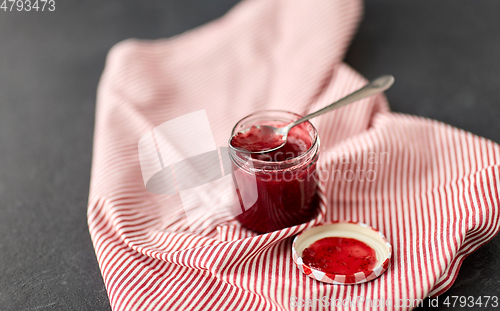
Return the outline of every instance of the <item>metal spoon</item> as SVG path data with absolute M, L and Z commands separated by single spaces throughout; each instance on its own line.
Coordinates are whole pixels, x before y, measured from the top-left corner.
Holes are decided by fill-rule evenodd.
M 259 125 L 256 127 L 260 129 L 262 135 L 274 135 L 281 136 L 281 144 L 278 144 L 272 148 L 259 151 L 248 151 L 248 150 L 232 146 L 233 138 L 241 132 L 235 134 L 229 141 L 231 147 L 243 152 L 254 154 L 260 154 L 274 151 L 286 144 L 288 135 L 290 129 L 299 124 L 313 118 L 351 103 L 382 92 L 390 88 L 394 81 L 394 77 L 391 75 L 384 75 L 370 82 L 366 85 L 350 94 L 335 102 L 317 111 L 307 115 L 283 127 L 279 128 L 267 125 Z

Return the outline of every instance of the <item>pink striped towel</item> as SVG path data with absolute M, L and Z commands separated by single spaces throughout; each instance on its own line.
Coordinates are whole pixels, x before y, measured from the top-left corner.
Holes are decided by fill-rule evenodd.
M 146 190 L 140 164 L 138 143 L 142 136 L 164 122 L 205 109 L 216 147 L 225 147 L 232 127 L 238 120 L 254 111 L 265 109 L 282 109 L 304 114 L 324 106 L 366 83 L 365 79 L 341 61 L 361 16 L 362 4 L 357 0 L 244 0 L 223 17 L 204 26 L 171 39 L 152 41 L 129 40 L 116 45 L 109 54 L 98 92 L 93 164 L 88 211 L 89 229 L 113 310 L 267 310 L 334 309 L 337 302 L 349 299 L 347 308 L 365 308 L 371 304 L 388 309 L 412 309 L 418 299 L 442 293 L 452 285 L 463 259 L 491 239 L 499 231 L 500 149 L 495 143 L 436 121 L 390 112 L 384 95 L 363 100 L 313 120 L 321 136 L 320 171 L 338 173 L 321 179 L 322 214 L 309 223 L 258 236 L 243 228 L 235 221 L 222 221 L 201 232 L 190 231 L 179 194 L 154 194 Z M 371 282 L 350 286 L 328 285 L 305 276 L 294 266 L 291 249 L 293 236 L 307 227 L 331 220 L 350 220 L 366 223 L 383 232 L 393 246 L 394 253 L 388 272 Z M 204 206 L 196 206 L 199 217 L 218 219 L 216 213 L 204 213 Z M 355 171 L 371 172 L 369 179 L 355 176 Z M 214 190 L 209 196 L 216 198 L 220 194 Z

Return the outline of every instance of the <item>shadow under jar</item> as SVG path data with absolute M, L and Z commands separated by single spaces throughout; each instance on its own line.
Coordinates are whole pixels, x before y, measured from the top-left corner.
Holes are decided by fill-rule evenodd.
M 229 147 L 229 153 L 232 163 L 232 175 L 241 209 L 237 211 L 236 219 L 244 226 L 259 233 L 271 232 L 310 221 L 317 215 L 319 206 L 317 191 L 317 175 L 316 166 L 319 156 L 319 139 L 317 131 L 311 123 L 307 121 L 292 128 L 289 133 L 287 143 L 278 150 L 263 154 L 251 154 Z M 301 116 L 291 112 L 275 110 L 267 110 L 254 113 L 242 119 L 234 126 L 231 136 L 241 131 L 257 125 L 268 125 L 280 127 L 300 118 Z

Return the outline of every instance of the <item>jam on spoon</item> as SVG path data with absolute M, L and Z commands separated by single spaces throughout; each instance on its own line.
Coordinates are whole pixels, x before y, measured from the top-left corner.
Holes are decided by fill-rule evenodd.
M 231 145 L 237 148 L 244 149 L 250 152 L 254 152 L 270 150 L 282 145 L 283 144 L 282 135 L 277 134 L 273 131 L 269 131 L 267 127 L 261 127 L 253 126 L 246 131 L 239 133 L 232 137 L 231 141 Z
M 284 145 L 281 136 L 267 131 L 268 126 L 253 126 L 245 131 L 240 132 L 232 137 L 230 142 L 233 147 L 245 150 L 251 152 L 251 157 L 259 160 L 275 162 L 288 160 L 299 156 L 305 153 L 311 146 L 313 142 L 306 127 L 302 125 L 298 125 L 290 130 L 286 143 Z M 272 126 L 280 126 L 284 123 L 274 122 L 273 121 Z M 265 151 L 267 150 L 274 150 L 266 153 L 254 153 L 256 152 Z M 277 149 L 273 149 L 277 146 L 282 146 Z

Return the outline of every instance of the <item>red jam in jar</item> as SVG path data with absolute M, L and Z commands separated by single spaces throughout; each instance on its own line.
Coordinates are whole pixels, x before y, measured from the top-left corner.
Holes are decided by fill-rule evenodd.
M 377 260 L 375 251 L 365 243 L 356 239 L 340 237 L 328 237 L 319 240 L 313 243 L 302 252 L 302 259 L 305 264 L 311 268 L 332 274 L 351 275 L 360 272 L 370 273 L 376 266 Z
M 253 126 L 245 132 L 241 132 L 232 137 L 230 144 L 234 147 L 244 149 L 248 151 L 253 152 L 264 151 L 276 148 L 283 144 L 282 135 L 277 134 L 271 131 L 266 128 L 260 128 L 256 126 Z
M 235 217 L 242 225 L 259 233 L 267 233 L 309 221 L 317 215 L 318 208 L 316 163 L 319 156 L 319 139 L 315 128 L 308 121 L 292 128 L 289 133 L 286 144 L 275 151 L 261 154 L 250 154 L 231 147 L 229 152 L 233 167 L 232 173 L 238 196 L 241 212 Z M 249 116 L 238 122 L 233 130 L 233 135 L 241 131 L 243 135 L 235 135 L 230 143 L 235 147 L 254 151 L 264 148 L 270 149 L 269 144 L 275 144 L 275 138 L 262 137 L 261 133 L 256 125 L 269 125 L 277 127 L 283 126 L 301 117 L 290 112 L 278 111 L 264 111 Z

